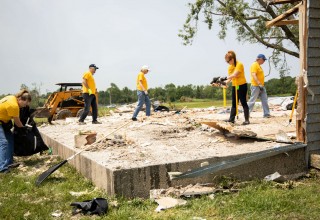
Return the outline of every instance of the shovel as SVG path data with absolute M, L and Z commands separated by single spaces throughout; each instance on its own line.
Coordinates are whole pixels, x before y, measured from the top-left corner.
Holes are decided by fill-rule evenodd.
M 78 155 L 82 153 L 84 151 L 88 150 L 94 144 L 90 144 L 92 145 L 89 145 L 85 148 L 76 153 L 65 160 L 51 167 L 47 170 L 41 174 L 39 176 L 37 180 L 36 181 L 36 185 L 38 186 L 50 175 L 66 163 L 74 158 Z M 117 128 L 113 131 L 106 135 L 102 138 L 95 142 L 96 143 L 98 143 L 103 140 L 108 136 L 114 133 L 119 130 L 123 127 L 124 127 L 130 123 L 132 122 L 130 121 Z

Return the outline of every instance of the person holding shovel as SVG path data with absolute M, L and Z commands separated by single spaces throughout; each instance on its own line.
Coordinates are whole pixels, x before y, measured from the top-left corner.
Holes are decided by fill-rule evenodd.
M 238 103 L 240 99 L 240 101 L 244 111 L 245 120 L 242 124 L 242 125 L 246 125 L 250 124 L 249 119 L 249 107 L 248 107 L 246 98 L 247 96 L 247 84 L 244 71 L 244 67 L 242 63 L 236 59 L 236 55 L 234 51 L 228 51 L 226 55 L 225 56 L 225 61 L 229 64 L 228 71 L 228 75 L 226 83 L 228 83 L 232 80 L 232 106 L 229 119 L 228 118 L 227 122 L 234 123 L 235 121 L 235 116 L 238 115 Z
M 146 116 L 150 116 L 151 107 L 151 103 L 148 94 L 148 87 L 147 80 L 145 76 L 150 70 L 148 66 L 144 65 L 139 73 L 137 77 L 136 84 L 137 88 L 138 102 L 137 106 L 133 114 L 132 119 L 133 121 L 137 121 L 137 117 L 141 109 L 144 104 L 146 105 Z
M 22 90 L 14 96 L 10 95 L 5 97 L 0 100 L 0 173 L 5 173 L 9 172 L 9 168 L 13 168 L 19 165 L 19 164 L 14 165 L 13 160 L 14 144 L 13 135 L 10 129 L 13 127 L 12 118 L 14 122 L 18 129 L 23 129 L 25 128 L 19 118 L 19 112 L 21 107 L 26 107 L 31 100 L 31 96 L 27 90 Z
M 266 90 L 264 86 L 264 82 L 265 78 L 263 68 L 262 70 L 261 65 L 265 62 L 266 58 L 264 54 L 259 54 L 256 59 L 256 61 L 252 64 L 250 68 L 251 78 L 251 96 L 248 102 L 248 104 L 250 112 L 252 111 L 255 103 L 258 97 L 259 98 L 260 97 L 262 105 L 263 111 L 263 117 L 267 118 L 271 117 L 268 104 L 268 99 Z

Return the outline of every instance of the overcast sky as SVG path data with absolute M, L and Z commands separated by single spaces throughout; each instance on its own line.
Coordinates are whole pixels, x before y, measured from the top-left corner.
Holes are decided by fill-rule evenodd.
M 249 81 L 249 68 L 258 53 L 263 53 L 267 56 L 271 55 L 271 50 L 266 50 L 264 46 L 237 43 L 233 31 L 228 32 L 229 36 L 225 41 L 217 39 L 218 24 L 214 25 L 214 30 L 208 31 L 205 25 L 200 25 L 200 29 L 192 46 L 183 46 L 182 41 L 177 35 L 185 20 L 188 12 L 187 4 L 191 0 L 134 0 L 32 0 L 0 0 L 0 53 L 1 81 L 0 94 L 14 93 L 19 90 L 22 83 L 31 87 L 32 83 L 42 84 L 42 93 L 52 91 L 56 88 L 53 84 L 61 82 L 81 82 L 82 75 L 88 68 L 89 64 L 94 63 L 100 68 L 95 75 L 98 90 L 105 90 L 113 82 L 121 88 L 128 87 L 134 90 L 136 75 L 142 65 L 149 65 L 152 70 L 148 77 L 149 87 L 162 86 L 171 83 L 178 85 L 192 84 L 197 85 L 203 85 L 208 84 L 213 76 L 226 75 L 227 65 L 224 60 L 225 53 L 231 49 L 236 51 L 238 60 L 244 62 L 247 81 Z M 298 59 L 287 56 L 292 72 L 291 76 L 297 75 L 299 67 Z M 271 76 L 267 79 L 278 77 L 278 73 L 272 69 Z M 266 63 L 263 67 L 266 72 L 270 71 Z

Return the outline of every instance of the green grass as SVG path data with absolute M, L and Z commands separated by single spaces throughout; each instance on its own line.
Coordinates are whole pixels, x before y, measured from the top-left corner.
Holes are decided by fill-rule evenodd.
M 26 166 L 23 170 L 17 169 L 8 174 L 0 174 L 0 219 L 54 219 L 51 215 L 54 211 L 60 210 L 63 214 L 60 219 L 70 219 L 72 210 L 70 203 L 99 197 L 107 198 L 109 202 L 115 200 L 119 203 L 117 207 L 111 206 L 107 215 L 100 217 L 95 217 L 95 219 L 190 219 L 193 217 L 199 217 L 207 219 L 318 219 L 320 211 L 320 178 L 319 173 L 315 172 L 310 178 L 306 178 L 296 182 L 285 183 L 280 185 L 272 182 L 254 181 L 243 183 L 234 183 L 243 190 L 237 193 L 218 193 L 212 201 L 206 196 L 188 199 L 187 205 L 170 209 L 157 213 L 153 210 L 157 207 L 156 203 L 148 199 L 137 199 L 129 200 L 122 198 L 111 198 L 102 190 L 97 189 L 88 181 L 67 164 L 61 167 L 37 188 L 34 183 L 39 174 L 45 170 L 36 172 L 38 166 L 40 169 L 48 159 L 47 157 L 31 156 L 22 160 Z M 72 196 L 69 191 L 79 192 L 84 191 L 89 192 L 79 197 Z M 47 166 L 58 163 L 58 161 L 51 161 Z M 93 219 L 83 215 L 81 219 Z

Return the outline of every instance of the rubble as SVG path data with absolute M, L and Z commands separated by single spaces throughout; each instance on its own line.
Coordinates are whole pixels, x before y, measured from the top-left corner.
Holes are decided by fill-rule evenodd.
M 266 149 L 271 149 L 276 145 L 272 141 L 268 142 L 256 142 L 253 145 L 251 140 L 242 139 L 236 140 L 234 135 L 227 134 L 234 131 L 251 133 L 252 137 L 254 133 L 261 137 L 275 138 L 274 131 L 282 130 L 286 133 L 295 131 L 295 125 L 293 122 L 290 126 L 286 126 L 288 120 L 286 111 L 271 112 L 275 117 L 271 119 L 262 118 L 262 112 L 253 112 L 251 115 L 251 124 L 247 126 L 241 126 L 243 115 L 239 115 L 239 118 L 233 126 L 223 121 L 229 117 L 229 113 L 217 114 L 226 108 L 211 107 L 207 109 L 185 109 L 177 114 L 173 112 L 153 112 L 151 117 L 144 117 L 143 111 L 139 117 L 139 121 L 130 123 L 127 127 L 122 129 L 116 133 L 117 135 L 109 137 L 97 144 L 94 144 L 90 150 L 96 161 L 102 164 L 106 164 L 110 169 L 118 167 L 125 168 L 158 164 L 167 161 L 175 162 L 195 160 L 203 158 L 214 157 L 220 157 L 226 155 L 232 155 L 256 152 Z M 79 134 L 79 126 L 76 118 L 72 118 L 65 121 L 59 120 L 48 126 L 40 127 L 40 131 L 63 144 L 72 148 L 78 146 L 72 137 Z M 117 113 L 112 114 L 106 117 L 100 117 L 101 125 L 91 125 L 92 118 L 87 117 L 85 122 L 87 122 L 86 129 L 97 133 L 96 139 L 100 139 L 105 134 L 111 131 L 130 120 L 132 116 L 132 112 L 125 112 L 125 108 L 122 109 L 121 115 Z M 210 123 L 213 121 L 217 121 L 220 130 L 200 123 L 206 122 Z M 221 131 L 228 131 L 224 135 Z
M 176 198 L 185 197 L 189 197 L 212 194 L 217 191 L 216 190 L 213 186 L 207 186 L 204 184 L 197 184 L 193 185 L 191 184 L 185 187 L 172 187 L 165 189 L 160 189 L 150 190 L 150 199 L 153 200 L 159 199 L 165 197 L 172 197 Z
M 159 212 L 162 210 L 168 209 L 173 207 L 178 206 L 184 205 L 188 202 L 185 200 L 181 199 L 177 199 L 169 197 L 163 197 L 159 199 L 154 200 L 160 205 L 156 208 L 156 210 L 154 211 Z

